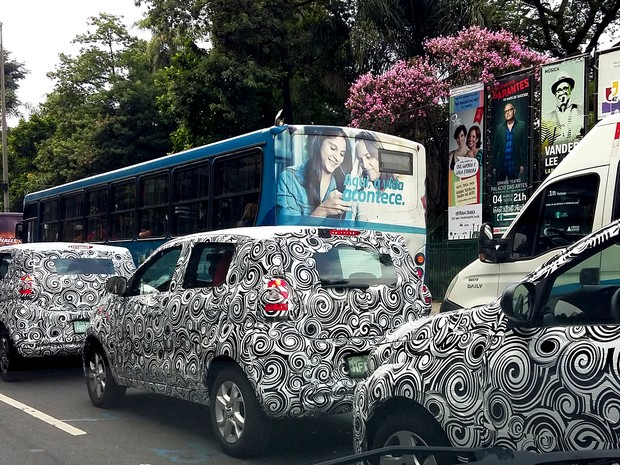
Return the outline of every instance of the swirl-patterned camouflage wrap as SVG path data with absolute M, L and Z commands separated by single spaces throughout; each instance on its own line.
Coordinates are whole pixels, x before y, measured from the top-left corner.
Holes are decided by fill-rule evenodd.
M 169 292 L 125 297 L 113 296 L 92 324 L 91 337 L 98 339 L 106 352 L 113 373 L 120 385 L 132 386 L 204 404 L 210 403 L 207 385 L 214 360 L 238 364 L 254 388 L 264 411 L 272 417 L 297 417 L 350 411 L 355 381 L 348 376 L 345 358 L 351 354 L 368 352 L 378 338 L 398 325 L 430 314 L 430 303 L 424 303 L 428 292 L 416 275 L 414 262 L 400 235 L 361 231 L 359 236 L 320 237 L 317 229 L 295 227 L 265 228 L 260 227 L 197 234 L 168 242 L 158 250 L 182 247 Z M 391 255 L 397 274 L 397 286 L 377 285 L 366 288 L 323 288 L 312 255 L 341 244 L 357 246 Z M 213 288 L 183 288 L 184 274 L 194 246 L 203 242 L 235 244 L 235 252 L 225 283 Z M 264 312 L 265 304 L 270 301 L 267 285 L 275 276 L 286 280 L 290 306 L 286 314 Z
M 354 400 L 354 446 L 357 453 L 369 447 L 369 434 L 388 411 L 383 409 L 387 401 L 399 398 L 414 402 L 432 414 L 454 446 L 471 447 L 500 446 L 542 452 L 591 448 L 617 448 L 620 431 L 620 325 L 584 325 L 511 328 L 508 317 L 501 311 L 499 299 L 487 306 L 445 313 L 400 327 L 382 341 L 369 356 L 370 376 L 357 387 Z M 615 222 L 572 246 L 565 252 L 523 278 L 522 282 L 539 283 L 594 248 L 618 240 L 619 223 Z
M 0 253 L 8 258 L 6 273 L 0 280 L 0 322 L 7 331 L 16 350 L 22 357 L 35 357 L 73 355 L 80 354 L 86 333 L 74 333 L 73 320 L 90 320 L 105 291 L 105 283 L 110 274 L 57 274 L 54 265 L 54 259 L 91 258 L 112 260 L 115 275 L 129 276 L 136 268 L 128 250 L 120 247 L 63 243 L 45 243 L 43 244 L 24 244 L 0 247 Z M 26 276 L 33 294 L 25 296 L 19 294 Z

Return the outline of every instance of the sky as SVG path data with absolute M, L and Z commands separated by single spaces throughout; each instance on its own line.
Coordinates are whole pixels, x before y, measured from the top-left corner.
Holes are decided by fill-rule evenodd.
M 58 54 L 63 53 L 75 56 L 79 49 L 70 42 L 78 35 L 88 31 L 87 19 L 100 13 L 107 13 L 123 17 L 123 21 L 128 27 L 131 34 L 143 37 L 145 33 L 130 25 L 142 18 L 142 10 L 136 7 L 132 0 L 2 0 L 0 11 L 0 23 L 2 23 L 2 43 L 4 50 L 10 52 L 11 59 L 23 63 L 29 74 L 19 84 L 18 97 L 22 103 L 28 103 L 35 106 L 44 101 L 46 94 L 52 91 L 54 82 L 45 75 L 54 70 L 59 61 Z M 7 123 L 10 128 L 17 124 L 16 118 L 8 118 Z

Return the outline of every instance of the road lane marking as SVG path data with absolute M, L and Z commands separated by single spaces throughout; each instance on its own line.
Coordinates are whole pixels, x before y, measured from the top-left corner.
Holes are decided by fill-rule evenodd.
M 2 394 L 0 394 L 0 401 L 5 403 L 51 425 L 60 429 L 65 432 L 75 436 L 88 434 L 86 432 L 72 426 L 60 420 L 54 418 L 42 412 Z

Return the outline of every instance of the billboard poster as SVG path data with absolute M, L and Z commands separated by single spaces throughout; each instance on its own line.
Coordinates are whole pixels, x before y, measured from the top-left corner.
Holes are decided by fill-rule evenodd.
M 360 228 L 414 234 L 426 234 L 425 213 L 425 192 L 426 160 L 424 146 L 415 142 L 385 134 L 358 129 L 323 126 L 300 126 L 290 126 L 275 137 L 276 161 L 275 212 L 276 224 Z
M 489 200 L 491 204 L 491 219 L 495 227 L 494 233 L 503 233 L 507 228 L 526 202 L 530 168 L 530 116 L 529 105 L 531 98 L 531 72 L 519 74 L 515 74 L 498 79 L 498 84 L 491 89 L 491 117 L 493 128 L 490 135 L 491 147 L 488 166 L 491 171 L 489 185 Z
M 597 88 L 598 92 L 597 105 L 597 119 L 599 120 L 608 115 L 620 111 L 620 48 L 608 51 L 598 54 L 598 77 Z
M 541 169 L 541 180 L 548 176 L 551 172 L 568 153 L 583 137 L 585 133 L 585 116 L 584 112 L 586 57 L 583 55 L 574 59 L 566 60 L 545 65 L 541 69 L 541 142 L 540 153 L 542 158 L 539 165 Z
M 484 87 L 482 83 L 473 84 L 452 89 L 450 93 L 450 112 L 448 168 L 448 208 L 449 212 L 448 235 L 448 240 L 467 239 L 475 237 L 482 223 L 482 184 L 483 150 L 482 145 L 484 130 Z

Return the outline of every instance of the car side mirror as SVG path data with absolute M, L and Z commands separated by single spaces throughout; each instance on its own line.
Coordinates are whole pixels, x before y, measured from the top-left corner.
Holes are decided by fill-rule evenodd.
M 478 247 L 479 257 L 481 261 L 495 263 L 497 262 L 497 253 L 496 242 L 493 235 L 493 225 L 490 223 L 483 223 L 480 228 L 478 242 Z
M 503 311 L 511 322 L 519 325 L 523 325 L 528 323 L 532 320 L 534 312 L 535 288 L 531 283 L 516 283 L 508 286 L 503 292 L 500 299 L 500 306 Z
M 111 276 L 106 282 L 105 290 L 109 292 L 116 295 L 122 296 L 126 293 L 127 287 L 127 279 L 122 276 Z

